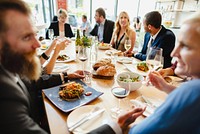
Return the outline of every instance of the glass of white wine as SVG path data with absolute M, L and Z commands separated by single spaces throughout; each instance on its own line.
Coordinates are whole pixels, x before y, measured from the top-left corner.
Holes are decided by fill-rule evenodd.
M 148 52 L 147 54 L 146 61 L 147 64 L 149 68 L 149 71 L 155 71 L 162 67 L 163 67 L 163 58 L 162 56 L 163 50 L 164 49 L 160 48 L 151 47 Z M 147 76 L 146 79 L 144 83 L 145 85 L 149 85 L 150 83 L 149 84 L 149 79 Z
M 162 65 L 163 63 L 163 57 L 162 56 L 163 50 L 164 49 L 160 48 L 151 47 L 148 53 L 146 58 L 146 62 L 151 69 L 151 70 L 155 70 L 160 67 L 164 65 Z
M 131 47 L 131 40 L 130 39 L 126 39 L 125 42 L 124 47 L 126 50 L 127 52 Z

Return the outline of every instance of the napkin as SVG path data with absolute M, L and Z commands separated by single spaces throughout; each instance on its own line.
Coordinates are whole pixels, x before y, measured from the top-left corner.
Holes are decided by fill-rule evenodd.
M 133 104 L 134 107 L 139 107 L 143 108 L 146 107 L 146 109 L 143 113 L 143 115 L 147 117 L 154 113 L 154 112 L 156 108 L 156 107 L 153 106 L 147 103 L 145 103 L 135 99 L 133 99 L 129 101 Z

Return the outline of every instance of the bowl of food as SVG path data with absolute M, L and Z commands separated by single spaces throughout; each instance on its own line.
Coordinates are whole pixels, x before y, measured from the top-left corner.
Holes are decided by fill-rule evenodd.
M 141 75 L 136 73 L 130 72 L 123 72 L 117 75 L 117 81 L 119 86 L 125 88 L 125 89 L 129 87 L 129 82 L 130 84 L 130 89 L 131 87 L 130 91 L 134 91 L 138 89 L 142 86 L 142 82 L 144 79 L 145 78 Z

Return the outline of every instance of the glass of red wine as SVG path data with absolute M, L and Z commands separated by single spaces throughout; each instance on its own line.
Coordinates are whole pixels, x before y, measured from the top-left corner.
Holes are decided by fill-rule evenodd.
M 88 47 L 80 47 L 78 52 L 78 56 L 79 60 L 83 62 L 82 67 L 83 71 L 83 75 L 85 75 L 85 73 L 84 62 L 88 59 L 87 48 Z

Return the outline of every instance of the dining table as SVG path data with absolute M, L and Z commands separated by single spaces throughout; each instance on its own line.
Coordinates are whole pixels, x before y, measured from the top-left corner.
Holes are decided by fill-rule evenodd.
M 119 86 L 116 80 L 118 74 L 124 72 L 129 71 L 124 64 L 117 61 L 116 57 L 109 56 L 106 52 L 107 50 L 98 49 L 97 54 L 98 56 L 97 60 L 99 60 L 103 58 L 111 58 L 113 63 L 114 65 L 115 63 L 116 73 L 114 77 L 114 78 L 109 80 L 105 79 L 92 78 L 90 84 L 89 82 L 88 86 L 91 87 L 97 91 L 102 92 L 103 94 L 97 98 L 90 102 L 84 105 L 101 106 L 99 107 L 104 108 L 106 113 L 110 116 L 113 121 L 117 121 L 117 119 L 112 117 L 112 113 L 111 109 L 119 103 L 119 98 L 116 97 L 112 94 L 111 89 L 115 87 L 119 87 Z M 68 117 L 73 110 L 68 112 L 64 112 L 59 109 L 43 94 L 43 99 L 46 113 L 48 121 L 51 134 L 69 134 L 71 133 L 67 125 L 67 121 Z M 129 101 L 133 99 L 137 99 L 138 97 L 145 96 L 149 98 L 155 99 L 161 101 L 159 102 L 163 102 L 167 96 L 168 95 L 164 92 L 159 90 L 152 86 L 147 86 L 143 84 L 140 88 L 135 91 L 130 92 L 130 94 L 124 99 L 120 99 L 120 108 L 126 110 L 130 110 L 132 107 Z M 70 49 L 73 49 L 69 51 L 65 54 L 68 54 L 72 52 L 75 53 L 76 58 L 72 61 L 64 63 L 68 65 L 69 66 L 68 73 L 71 73 L 77 70 L 82 70 L 82 65 L 85 64 L 85 68 L 87 71 L 91 71 L 92 67 L 92 63 L 89 59 L 83 63 L 78 58 L 76 51 L 75 43 L 71 43 L 72 47 L 67 47 L 66 49 L 72 48 Z M 140 116 L 132 125 L 136 124 L 143 120 L 146 116 Z M 138 60 L 133 57 L 132 56 L 133 63 L 134 61 L 138 62 L 140 60 Z M 112 48 L 109 49 L 112 50 Z

